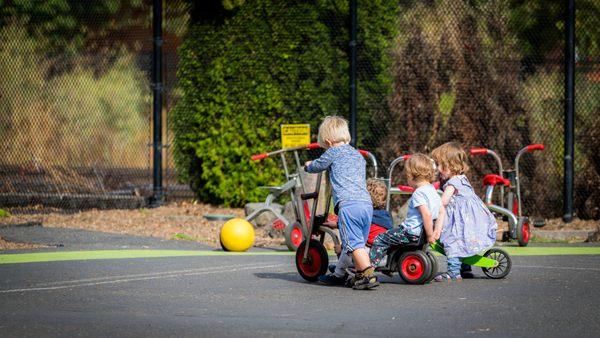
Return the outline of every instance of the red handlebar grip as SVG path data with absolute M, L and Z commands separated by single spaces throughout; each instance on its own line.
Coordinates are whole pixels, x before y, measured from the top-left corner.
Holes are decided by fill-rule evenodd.
M 321 148 L 322 147 L 318 144 L 320 143 L 311 143 L 307 145 L 307 149 L 308 149 L 312 150 Z
M 470 150 L 470 154 L 473 156 L 482 155 L 486 155 L 488 151 L 488 149 L 486 148 L 471 148 Z
M 406 161 L 412 156 L 409 154 L 405 155 L 402 156 L 402 157 L 404 161 Z
M 256 161 L 261 160 L 268 157 L 268 155 L 267 153 L 264 153 L 260 154 L 252 155 L 251 158 L 252 161 Z
M 365 151 L 367 150 L 358 149 L 359 153 L 364 157 L 368 157 L 370 153 L 371 152 Z
M 411 193 L 415 191 L 415 189 L 410 186 L 399 185 L 398 188 L 400 191 L 407 192 L 411 192 Z
M 544 150 L 545 146 L 542 144 L 531 144 L 533 145 L 528 145 L 526 148 L 528 152 L 530 152 L 538 150 Z

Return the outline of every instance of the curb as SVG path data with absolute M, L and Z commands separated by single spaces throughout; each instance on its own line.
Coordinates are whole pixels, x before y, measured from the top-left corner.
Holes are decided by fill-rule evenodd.
M 596 242 L 600 240 L 600 233 L 596 230 L 537 230 L 537 229 L 531 232 L 534 239 L 553 240 L 559 241 L 580 242 Z

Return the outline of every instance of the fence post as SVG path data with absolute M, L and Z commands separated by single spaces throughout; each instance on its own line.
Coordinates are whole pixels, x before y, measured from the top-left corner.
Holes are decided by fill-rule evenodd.
M 153 106 L 153 195 L 150 202 L 154 206 L 161 205 L 164 201 L 164 197 L 162 173 L 162 105 L 163 95 L 162 74 L 162 47 L 163 43 L 162 32 L 162 0 L 153 0 L 153 49 L 152 66 Z
M 564 211 L 563 220 L 568 223 L 572 221 L 573 217 L 573 196 L 574 174 L 574 105 L 575 55 L 575 0 L 567 0 L 565 39 L 565 101 L 564 144 Z
M 355 147 L 357 143 L 357 129 L 356 116 L 357 104 L 356 81 L 356 61 L 357 17 L 357 0 L 350 0 L 350 39 L 349 46 L 350 62 L 349 77 L 350 99 L 350 121 L 351 143 Z

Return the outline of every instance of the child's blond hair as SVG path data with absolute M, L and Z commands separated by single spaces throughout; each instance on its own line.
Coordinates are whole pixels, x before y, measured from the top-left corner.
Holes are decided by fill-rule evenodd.
M 432 157 L 438 165 L 442 167 L 446 170 L 449 170 L 452 175 L 456 175 L 465 174 L 469 169 L 467 162 L 467 154 L 459 143 L 455 142 L 448 142 L 434 149 L 431 154 Z
M 318 133 L 318 142 L 322 148 L 326 148 L 330 146 L 325 142 L 328 141 L 332 143 L 336 143 L 340 142 L 349 143 L 351 139 L 347 121 L 343 118 L 336 116 L 327 116 L 320 125 Z
M 381 181 L 377 179 L 372 178 L 367 180 L 366 185 L 372 201 L 374 209 L 385 209 L 386 205 L 387 195 L 387 188 L 385 184 Z
M 428 182 L 433 182 L 435 178 L 435 165 L 432 159 L 426 155 L 421 153 L 415 153 L 406 161 L 404 169 L 408 180 L 417 181 L 424 180 Z

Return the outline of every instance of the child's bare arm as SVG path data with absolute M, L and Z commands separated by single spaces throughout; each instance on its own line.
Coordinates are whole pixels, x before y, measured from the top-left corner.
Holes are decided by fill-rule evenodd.
M 448 185 L 443 192 L 441 198 L 443 207 L 446 207 L 449 203 L 451 198 L 454 194 L 456 190 L 453 186 L 449 185 Z
M 427 236 L 427 239 L 429 243 L 433 243 L 437 240 L 434 238 L 433 221 L 432 216 L 427 206 L 425 205 L 421 205 L 417 207 L 422 216 L 424 224 L 424 229 Z
M 436 220 L 434 228 L 434 239 L 437 240 L 440 238 L 444 223 L 445 219 L 445 208 L 443 205 L 440 209 L 437 220 Z

